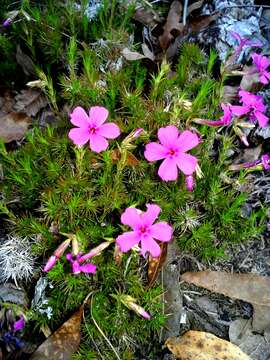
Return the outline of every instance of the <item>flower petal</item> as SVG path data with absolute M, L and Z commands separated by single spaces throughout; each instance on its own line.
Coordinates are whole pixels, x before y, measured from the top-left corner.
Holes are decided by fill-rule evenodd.
M 174 146 L 177 139 L 178 139 L 179 133 L 178 129 L 177 127 L 173 125 L 168 125 L 170 126 L 163 127 L 159 129 L 158 134 L 158 139 L 160 140 L 161 144 L 167 147 Z
M 94 264 L 88 263 L 90 264 L 81 265 L 79 268 L 80 271 L 86 273 L 92 273 L 92 274 L 96 273 L 96 266 Z
M 20 330 L 24 328 L 25 324 L 25 320 L 23 315 L 21 315 L 19 320 L 16 321 L 13 326 L 13 331 L 15 332 Z
M 90 146 L 91 150 L 98 153 L 102 151 L 106 150 L 109 145 L 108 141 L 103 137 L 99 135 L 95 134 L 91 134 L 90 137 Z
M 163 242 L 167 242 L 171 240 L 173 232 L 173 230 L 172 228 L 167 222 L 163 221 L 155 224 L 150 227 L 150 233 L 152 237 L 159 240 Z
M 149 226 L 153 224 L 154 222 L 158 217 L 161 210 L 161 209 L 158 205 L 152 204 L 147 204 L 146 207 L 147 207 L 147 211 L 142 214 L 141 217 L 142 222 L 144 226 Z
M 197 158 L 189 154 L 184 153 L 180 153 L 177 158 L 177 165 L 182 172 L 186 175 L 190 175 L 195 171 L 197 164 Z
M 260 77 L 260 82 L 265 85 L 268 84 L 269 81 L 266 76 L 262 75 Z
M 128 207 L 122 215 L 121 218 L 121 222 L 122 224 L 130 226 L 133 230 L 137 230 L 142 226 L 142 222 L 141 217 L 137 209 L 133 207 Z
M 118 126 L 116 124 L 112 123 L 108 123 L 100 126 L 97 130 L 97 134 L 102 136 L 106 138 L 113 139 L 119 136 L 120 134 L 120 130 Z
M 247 114 L 250 110 L 248 106 L 244 106 L 232 105 L 231 108 L 232 113 L 237 116 L 244 116 L 242 115 Z
M 126 232 L 116 238 L 116 244 L 120 247 L 120 251 L 125 253 L 126 252 L 127 252 L 140 242 L 140 238 L 137 232 L 133 231 L 131 232 Z
M 68 136 L 73 142 L 75 144 L 80 146 L 85 144 L 89 141 L 90 137 L 90 133 L 89 133 L 88 129 L 84 128 L 74 128 L 69 131 Z
M 260 112 L 259 111 L 255 111 L 254 114 L 255 118 L 257 119 L 259 124 L 261 127 L 265 127 L 267 124 L 269 120 L 269 118 Z
M 176 160 L 170 158 L 166 158 L 159 167 L 158 174 L 164 181 L 172 181 L 176 180 L 178 176 L 178 172 Z
M 195 147 L 199 144 L 199 139 L 198 135 L 188 130 L 186 130 L 182 132 L 177 141 L 178 150 L 182 152 L 185 152 Z
M 85 110 L 81 107 L 76 107 L 70 115 L 70 120 L 73 125 L 83 128 L 88 128 L 89 126 L 89 118 Z
M 166 157 L 168 151 L 163 145 L 153 142 L 152 142 L 148 144 L 147 143 L 144 154 L 145 158 L 149 161 L 154 161 L 158 160 L 163 159 Z
M 91 107 L 89 111 L 89 120 L 91 125 L 97 127 L 98 127 L 104 123 L 108 117 L 109 113 L 107 109 L 103 107 L 99 106 L 93 106 L 95 107 Z
M 144 257 L 145 256 L 147 251 L 148 252 L 153 256 L 151 257 L 157 257 L 160 255 L 161 251 L 160 247 L 156 241 L 152 238 L 149 236 L 148 236 L 141 239 L 141 253 Z

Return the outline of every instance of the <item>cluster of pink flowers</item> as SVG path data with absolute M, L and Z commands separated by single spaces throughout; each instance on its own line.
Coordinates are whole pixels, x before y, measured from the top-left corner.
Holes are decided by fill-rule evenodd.
M 230 125 L 235 117 L 240 118 L 245 117 L 251 122 L 258 122 L 259 126 L 264 127 L 268 124 L 269 118 L 265 115 L 266 107 L 263 101 L 263 97 L 240 88 L 238 93 L 240 105 L 220 104 L 224 113 L 222 117 L 215 121 L 199 119 L 198 123 L 213 126 L 226 126 Z M 270 73 L 268 69 L 270 65 L 270 59 L 260 54 L 252 53 L 251 57 L 253 61 L 253 65 L 247 73 L 250 75 L 254 74 L 258 76 L 258 81 L 264 85 L 268 84 L 270 80 Z M 254 47 L 262 47 L 263 43 L 258 40 L 251 40 L 243 38 L 235 32 L 231 31 L 230 34 L 238 41 L 238 46 L 232 55 L 235 60 L 239 55 L 245 46 Z M 247 140 L 245 145 L 248 145 Z
M 144 154 L 146 159 L 151 162 L 159 160 L 164 160 L 159 168 L 158 173 L 162 180 L 167 181 L 175 181 L 178 177 L 178 170 L 182 171 L 186 177 L 186 185 L 188 190 L 192 191 L 194 182 L 193 175 L 198 164 L 197 158 L 187 153 L 190 150 L 198 145 L 200 141 L 197 134 L 187 130 L 180 133 L 176 126 L 171 125 L 159 129 L 158 136 L 160 143 L 152 142 L 146 145 L 145 153 Z M 120 134 L 120 128 L 114 123 L 110 123 L 104 124 L 109 114 L 106 108 L 98 106 L 90 107 L 89 116 L 82 107 L 76 107 L 71 114 L 71 123 L 77 126 L 69 131 L 69 138 L 78 146 L 84 145 L 89 141 L 91 150 L 98 153 L 107 149 L 109 145 L 107 139 L 116 139 Z M 137 129 L 139 135 L 143 129 Z

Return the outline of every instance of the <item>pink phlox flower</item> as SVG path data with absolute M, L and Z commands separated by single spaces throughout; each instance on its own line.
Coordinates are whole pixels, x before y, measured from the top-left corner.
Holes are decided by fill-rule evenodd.
M 261 156 L 261 161 L 262 165 L 265 170 L 270 170 L 270 159 L 269 155 L 265 154 Z
M 96 272 L 96 266 L 93 264 L 89 263 L 84 265 L 80 265 L 79 261 L 82 256 L 82 254 L 80 253 L 75 257 L 70 253 L 69 252 L 66 256 L 67 260 L 70 261 L 70 262 L 72 266 L 72 273 L 75 274 L 84 273 L 88 273 L 95 274 Z
M 269 120 L 269 118 L 262 113 L 266 110 L 266 107 L 263 102 L 263 97 L 259 95 L 256 95 L 245 90 L 242 89 L 239 91 L 240 101 L 243 105 L 242 106 L 236 105 L 232 105 L 231 108 L 232 113 L 237 116 L 242 116 L 248 114 L 249 114 L 249 118 L 252 122 L 253 121 L 257 120 L 260 126 L 262 127 L 266 126 Z
M 160 143 L 152 142 L 146 145 L 144 155 L 147 160 L 151 162 L 164 159 L 159 168 L 158 173 L 162 180 L 169 181 L 177 180 L 178 174 L 178 169 L 182 171 L 186 175 L 192 175 L 196 168 L 197 164 L 197 158 L 185 152 L 197 146 L 200 141 L 198 135 L 188 130 L 184 131 L 180 134 L 176 126 L 171 125 L 159 129 L 158 136 Z
M 235 50 L 235 55 L 239 55 L 244 47 L 244 46 L 257 47 L 261 47 L 265 44 L 259 40 L 250 40 L 246 38 L 241 37 L 237 32 L 231 31 L 230 32 L 231 36 L 235 39 L 236 39 L 238 43 L 238 47 Z
M 158 217 L 161 210 L 160 207 L 154 204 L 147 204 L 147 212 L 141 212 L 137 209 L 133 207 L 127 208 L 121 217 L 121 223 L 130 226 L 133 231 L 126 232 L 116 238 L 116 243 L 120 248 L 121 252 L 127 252 L 140 242 L 140 252 L 144 257 L 148 251 L 153 257 L 158 257 L 161 252 L 160 246 L 158 244 L 154 239 L 156 239 L 162 242 L 168 242 L 172 239 L 173 229 L 167 222 L 163 221 L 153 224 Z
M 120 135 L 120 130 L 118 126 L 114 123 L 110 123 L 104 124 L 109 114 L 108 110 L 106 108 L 98 106 L 90 107 L 89 116 L 82 107 L 76 107 L 70 115 L 70 122 L 77 127 L 70 130 L 68 136 L 76 145 L 81 146 L 85 144 L 89 141 L 91 150 L 98 153 L 107 149 L 108 145 L 109 145 L 107 139 L 114 139 Z
M 253 53 L 251 56 L 255 65 L 257 69 L 260 74 L 260 82 L 263 84 L 268 84 L 268 83 L 270 79 L 270 72 L 267 71 L 267 69 L 270 65 L 270 59 L 269 59 L 265 56 L 259 54 Z

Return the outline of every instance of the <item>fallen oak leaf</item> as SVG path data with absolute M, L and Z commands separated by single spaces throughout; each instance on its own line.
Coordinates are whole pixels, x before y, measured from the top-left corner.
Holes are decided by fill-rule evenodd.
M 27 90 L 22 90 L 20 94 L 19 94 L 15 97 L 16 103 L 14 106 L 14 109 L 19 112 L 23 112 L 27 114 L 29 116 L 34 116 L 43 108 L 48 104 L 48 102 L 41 90 L 33 89 L 25 89 Z
M 128 48 L 124 48 L 121 52 L 123 56 L 124 56 L 126 60 L 131 61 L 139 60 L 142 59 L 146 58 L 146 56 L 134 51 L 129 50 Z
M 22 139 L 29 127 L 32 121 L 31 120 L 25 113 L 17 112 L 12 112 L 2 117 L 0 117 L 0 138 L 6 143 L 8 143 L 15 140 L 19 140 Z
M 167 243 L 160 243 L 161 253 L 159 257 L 155 258 L 154 258 L 150 255 L 149 254 L 148 267 L 148 282 L 146 287 L 148 289 L 153 286 L 164 263 L 166 259 L 167 253 Z
M 211 291 L 219 293 L 234 299 L 242 300 L 252 304 L 254 309 L 253 314 L 253 328 L 256 330 L 263 330 L 270 327 L 270 319 L 261 317 L 262 312 L 269 313 L 270 301 L 269 303 L 270 295 L 270 278 L 265 276 L 260 276 L 252 273 L 242 274 L 229 273 L 213 271 L 202 271 L 200 272 L 190 272 L 184 273 L 180 278 L 186 282 L 191 283 L 197 286 L 205 288 Z
M 162 22 L 164 20 L 158 15 L 160 14 L 156 13 L 153 9 L 145 9 L 144 7 L 141 7 L 137 8 L 133 16 L 133 19 L 139 22 L 148 27 L 153 28 L 158 24 Z
M 131 152 L 127 151 L 127 155 L 125 165 L 130 166 L 137 166 L 139 163 L 139 161 Z M 121 159 L 121 154 L 119 150 L 120 149 L 115 149 L 110 152 L 110 156 L 113 162 L 116 163 Z
M 51 360 L 55 359 L 60 360 L 66 360 L 71 359 L 73 353 L 76 352 L 80 344 L 81 337 L 80 333 L 80 329 L 83 312 L 83 306 L 81 306 L 79 310 L 74 314 L 57 330 L 43 342 L 31 356 L 29 360 Z
M 215 12 L 209 15 L 203 15 L 199 16 L 192 20 L 188 23 L 188 27 L 189 27 L 191 32 L 193 33 L 197 33 L 209 26 L 209 24 L 215 20 L 216 20 L 219 15 L 219 13 L 217 12 Z
M 31 75 L 35 75 L 36 73 L 35 66 L 31 58 L 23 52 L 20 46 L 21 45 L 17 45 L 16 52 L 16 56 L 15 56 L 18 63 L 22 68 L 24 73 L 28 76 Z
M 231 360 L 251 360 L 251 358 L 247 355 L 237 346 L 210 333 L 198 331 L 194 331 L 190 330 L 181 337 L 173 337 L 166 340 L 165 344 L 169 349 L 178 359 L 183 360 L 213 360 L 224 359 Z
M 145 43 L 142 44 L 142 49 L 143 53 L 145 56 L 147 58 L 153 61 L 155 60 L 155 55 L 153 53 Z
M 187 12 L 187 16 L 193 12 L 194 11 L 202 7 L 202 6 L 204 2 L 204 0 L 200 0 L 194 3 L 189 6 L 188 7 Z
M 166 50 L 171 43 L 173 39 L 179 35 L 183 31 L 184 27 L 184 25 L 180 23 L 180 20 L 182 13 L 183 8 L 181 2 L 177 0 L 176 0 L 171 3 L 170 10 L 169 10 L 166 22 L 163 28 L 163 34 L 159 36 L 159 41 L 160 45 L 163 50 Z

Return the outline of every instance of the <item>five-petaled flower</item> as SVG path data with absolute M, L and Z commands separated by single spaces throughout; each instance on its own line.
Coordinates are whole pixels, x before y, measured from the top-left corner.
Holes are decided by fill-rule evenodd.
M 255 47 L 262 47 L 263 45 L 263 43 L 259 40 L 249 40 L 248 38 L 244 38 L 240 36 L 241 35 L 236 32 L 232 31 L 230 31 L 231 36 L 236 39 L 238 43 L 238 47 L 236 48 L 234 52 L 235 56 L 241 55 L 240 54 L 241 52 L 244 47 L 244 46 Z
M 121 217 L 121 223 L 130 226 L 133 231 L 126 232 L 116 238 L 116 243 L 120 248 L 121 252 L 127 252 L 140 242 L 140 251 L 144 257 L 148 251 L 153 257 L 158 257 L 161 252 L 160 246 L 158 244 L 154 239 L 156 239 L 162 242 L 168 242 L 172 239 L 173 229 L 167 222 L 163 221 L 154 224 L 161 210 L 160 207 L 154 204 L 147 204 L 147 212 L 142 212 L 133 207 L 127 208 Z
M 76 107 L 70 115 L 71 119 L 70 118 L 71 123 L 77 127 L 70 130 L 68 136 L 76 145 L 81 146 L 85 144 L 89 141 L 91 150 L 98 153 L 107 149 L 108 145 L 109 145 L 107 139 L 113 139 L 117 138 L 120 134 L 120 130 L 118 126 L 114 123 L 110 123 L 104 124 L 109 114 L 108 110 L 106 108 L 99 106 L 95 106 L 90 108 L 89 112 L 89 116 L 82 107 Z
M 176 180 L 178 176 L 178 168 L 186 175 L 192 175 L 196 168 L 197 164 L 197 158 L 185 152 L 195 147 L 199 144 L 199 137 L 187 129 L 180 134 L 176 126 L 171 125 L 159 129 L 158 136 L 160 143 L 152 142 L 146 145 L 146 149 L 144 155 L 147 160 L 151 162 L 163 159 L 165 159 L 159 167 L 158 174 L 163 180 L 168 181 Z
M 263 97 L 259 95 L 256 95 L 242 89 L 239 91 L 240 101 L 242 103 L 241 107 L 240 105 L 231 105 L 231 110 L 234 115 L 238 116 L 242 116 L 248 114 L 251 121 L 255 121 L 257 118 L 258 124 L 262 127 L 266 126 L 269 120 L 269 118 L 262 113 L 266 111 L 266 107 L 263 102 Z
M 75 274 L 84 273 L 88 273 L 95 274 L 96 272 L 96 267 L 94 264 L 90 263 L 88 263 L 84 265 L 80 265 L 80 259 L 82 256 L 82 254 L 80 252 L 76 257 L 74 256 L 70 253 L 69 252 L 66 256 L 67 260 L 71 263 L 72 267 L 72 273 Z
M 251 56 L 258 72 L 259 72 L 260 78 L 260 82 L 265 85 L 269 83 L 270 77 L 270 72 L 267 71 L 267 69 L 270 65 L 270 59 L 269 59 L 265 56 L 255 53 L 254 52 Z

